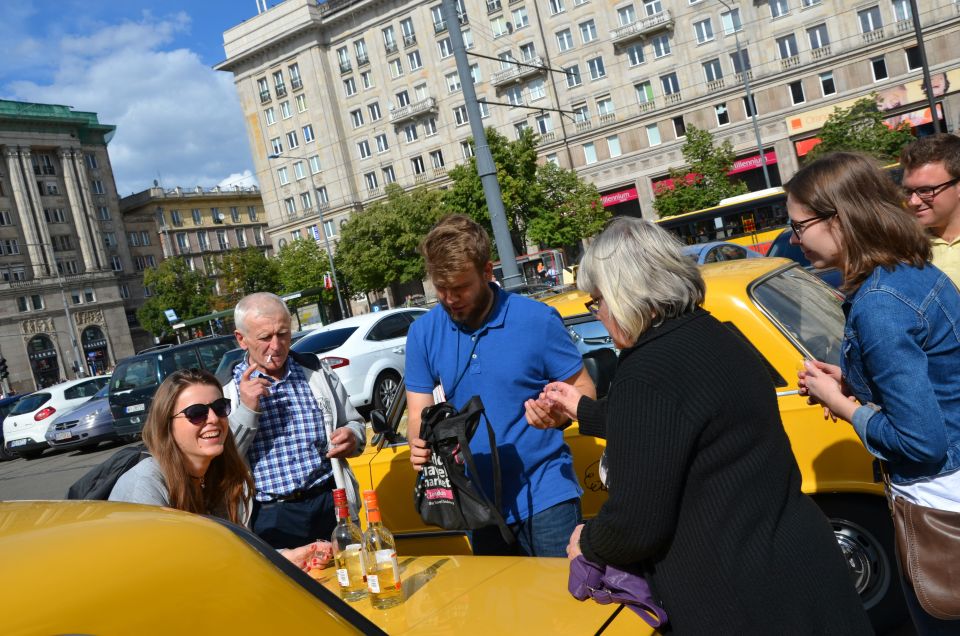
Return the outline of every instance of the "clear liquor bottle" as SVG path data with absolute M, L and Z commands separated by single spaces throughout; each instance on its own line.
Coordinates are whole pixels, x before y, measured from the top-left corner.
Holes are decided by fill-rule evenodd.
M 350 518 L 345 489 L 334 489 L 333 496 L 338 523 L 332 534 L 331 541 L 333 547 L 337 578 L 341 599 L 352 602 L 363 598 L 368 594 L 365 580 L 362 551 L 363 539 L 360 529 Z
M 376 492 L 372 490 L 367 490 L 362 493 L 367 512 L 368 525 L 363 537 L 364 564 L 366 569 L 367 587 L 374 609 L 386 609 L 400 604 L 403 599 L 401 581 L 394 539 L 391 532 L 382 525 Z

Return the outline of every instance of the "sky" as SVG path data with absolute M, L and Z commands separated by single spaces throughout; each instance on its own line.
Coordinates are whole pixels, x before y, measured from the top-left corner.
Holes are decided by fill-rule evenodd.
M 222 32 L 257 14 L 257 0 L 0 0 L 0 99 L 67 105 L 75 110 L 97 112 L 100 122 L 118 127 L 108 148 L 120 197 L 149 188 L 155 179 L 164 187 L 256 185 L 251 154 L 232 74 L 212 70 L 224 57 Z M 269 7 L 281 0 L 268 0 Z

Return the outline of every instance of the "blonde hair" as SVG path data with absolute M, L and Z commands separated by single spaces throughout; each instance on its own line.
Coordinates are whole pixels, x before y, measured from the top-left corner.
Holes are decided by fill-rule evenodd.
M 443 284 L 448 278 L 471 268 L 481 272 L 490 261 L 490 238 L 485 229 L 468 216 L 461 214 L 456 214 L 443 217 L 431 230 L 420 244 L 420 250 L 425 260 L 428 275 L 436 283 Z

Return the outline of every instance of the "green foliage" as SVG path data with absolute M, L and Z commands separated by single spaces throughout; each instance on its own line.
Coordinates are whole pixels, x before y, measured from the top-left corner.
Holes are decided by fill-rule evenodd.
M 686 141 L 682 150 L 686 163 L 688 167 L 670 170 L 670 177 L 673 181 L 673 188 L 662 186 L 656 189 L 655 194 L 654 208 L 661 218 L 685 213 L 716 205 L 724 198 L 745 193 L 748 189 L 744 183 L 730 180 L 727 174 L 731 168 L 735 159 L 735 154 L 730 140 L 724 141 L 718 148 L 714 143 L 713 135 L 708 131 L 699 129 L 694 126 L 688 126 L 686 130 Z
M 276 256 L 278 267 L 279 291 L 275 291 L 280 295 L 316 288 L 324 288 L 324 274 L 330 271 L 329 259 L 325 250 L 320 248 L 318 243 L 311 238 L 303 238 L 290 242 L 280 249 Z M 328 307 L 336 307 L 338 303 L 335 289 L 325 290 L 319 296 Z M 316 296 L 304 297 L 288 303 L 293 307 L 311 304 L 316 300 Z M 345 301 L 348 297 L 346 288 L 338 269 L 338 278 Z
M 221 308 L 232 307 L 243 297 L 249 294 L 262 291 L 273 292 L 280 288 L 279 262 L 268 258 L 256 247 L 226 251 L 220 262 L 221 288 L 221 297 L 217 300 Z
M 865 153 L 882 161 L 896 162 L 903 146 L 913 141 L 910 124 L 904 121 L 898 128 L 891 128 L 884 123 L 884 114 L 879 111 L 875 96 L 858 99 L 850 108 L 835 108 L 822 127 L 819 134 L 821 141 L 804 159 L 809 161 L 833 151 L 853 151 Z
M 536 244 L 559 247 L 575 244 L 580 240 L 599 233 L 610 216 L 606 208 L 602 205 L 598 191 L 593 184 L 583 181 L 575 171 L 564 169 L 548 161 L 537 168 L 536 187 L 543 203 L 538 214 L 529 220 L 528 235 Z
M 187 320 L 210 313 L 213 308 L 213 283 L 202 271 L 192 271 L 182 257 L 173 257 L 161 261 L 158 267 L 146 270 L 144 274 L 144 286 L 152 289 L 154 293 L 137 312 L 137 317 L 142 327 L 156 337 L 169 330 L 169 324 L 163 312 L 168 309 L 173 309 L 181 320 Z
M 353 215 L 341 230 L 341 239 L 336 256 L 338 271 L 342 270 L 349 279 L 353 290 L 363 292 L 380 290 L 394 283 L 402 283 L 424 278 L 425 270 L 423 260 L 418 251 L 419 243 L 435 223 L 446 213 L 441 192 L 418 188 L 407 193 L 398 184 L 389 184 L 386 190 L 387 200 L 374 203 L 362 212 Z

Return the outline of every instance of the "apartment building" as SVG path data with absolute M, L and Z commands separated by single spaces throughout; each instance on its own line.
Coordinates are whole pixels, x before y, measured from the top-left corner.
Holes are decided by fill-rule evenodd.
M 960 124 L 960 53 L 960 0 L 921 0 L 919 16 L 911 15 L 909 0 L 637 0 L 458 0 L 457 11 L 485 124 L 510 136 L 528 126 L 540 133 L 542 158 L 574 169 L 597 186 L 612 212 L 653 217 L 653 184 L 684 163 L 681 151 L 688 125 L 710 130 L 718 141 L 730 140 L 738 155 L 733 171 L 753 189 L 766 187 L 761 164 L 766 162 L 771 184 L 776 186 L 796 172 L 799 160 L 816 142 L 816 132 L 833 109 L 874 93 L 891 118 L 930 127 L 931 115 L 922 89 L 920 59 L 912 24 L 919 18 L 937 100 L 936 113 L 951 131 Z M 448 169 L 470 156 L 470 128 L 447 25 L 437 1 L 334 0 L 320 4 L 312 0 L 285 0 L 224 33 L 226 60 L 216 68 L 233 73 L 245 116 L 271 235 L 278 244 L 322 230 L 336 242 L 341 225 L 352 212 L 382 196 L 385 184 L 444 186 Z M 745 80 L 751 83 L 752 100 L 745 93 Z
M 116 127 L 99 123 L 96 113 L 73 111 L 71 107 L 0 100 L 0 143 L 4 160 L 0 170 L 0 307 L 0 355 L 6 359 L 10 370 L 9 388 L 24 393 L 59 381 L 105 371 L 120 359 L 134 353 L 118 282 L 131 260 L 124 244 L 107 242 L 101 238 L 121 231 L 115 184 L 107 148 Z

